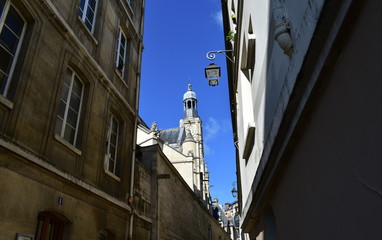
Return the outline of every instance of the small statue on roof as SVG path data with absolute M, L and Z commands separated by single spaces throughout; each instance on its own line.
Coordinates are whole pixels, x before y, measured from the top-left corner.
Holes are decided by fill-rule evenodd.
M 155 121 L 151 124 L 150 132 L 157 131 L 157 125 Z

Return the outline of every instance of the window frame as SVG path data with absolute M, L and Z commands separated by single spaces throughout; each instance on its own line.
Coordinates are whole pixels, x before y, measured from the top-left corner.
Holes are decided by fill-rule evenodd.
M 18 14 L 23 22 L 23 24 L 20 36 L 18 39 L 16 50 L 14 53 L 10 52 L 13 56 L 13 58 L 8 74 L 3 92 L 1 92 L 1 84 L 0 87 L 0 96 L 2 96 L 7 97 L 9 89 L 11 84 L 14 71 L 18 58 L 20 52 L 21 46 L 23 42 L 25 33 L 27 26 L 27 22 L 25 18 L 20 12 L 17 8 L 12 2 L 11 0 L 5 0 L 5 4 L 4 4 L 2 12 L 0 12 L 0 34 L 2 33 L 5 23 L 5 21 L 11 8 L 12 7 Z M 18 36 L 14 33 L 13 29 L 10 29 L 14 35 L 15 34 L 17 38 Z M 5 73 L 0 73 L 4 75 L 3 76 L 7 75 L 7 72 L 3 72 Z M 7 49 L 4 50 L 8 51 Z
M 92 1 L 90 0 L 80 0 L 80 4 L 78 10 L 78 15 L 81 20 L 84 24 L 87 29 L 93 34 L 94 32 L 95 27 L 96 19 L 98 4 L 99 0 L 93 0 L 95 1 L 95 5 L 94 9 L 91 8 L 90 5 L 89 1 Z M 90 11 L 93 10 L 93 21 L 91 23 L 87 17 L 88 11 Z M 88 20 L 91 26 L 91 29 L 89 29 L 87 24 L 86 23 L 87 19 Z M 84 5 L 83 9 L 81 9 L 81 1 L 84 1 Z M 82 12 L 82 16 L 81 14 Z
M 57 134 L 63 139 L 67 142 L 75 147 L 77 146 L 77 142 L 79 130 L 79 126 L 82 113 L 82 111 L 84 96 L 85 85 L 84 83 L 78 75 L 72 68 L 68 67 L 67 66 L 64 78 L 69 77 L 66 75 L 69 71 L 71 72 L 70 77 L 70 85 L 68 90 L 66 99 L 63 99 L 65 93 L 64 88 L 67 86 L 64 79 L 62 90 L 60 97 L 59 109 L 57 114 L 56 125 L 58 124 L 59 119 L 63 120 L 62 121 L 60 129 L 57 129 L 57 125 L 56 128 L 56 134 Z M 73 142 L 70 141 L 70 139 L 65 138 L 65 132 L 67 125 L 68 121 L 68 114 L 69 110 L 71 107 L 70 102 L 71 104 L 71 97 L 73 93 L 73 86 L 74 80 L 77 78 L 81 86 L 81 93 L 79 106 L 78 111 L 78 115 L 76 121 L 76 126 L 72 126 L 69 124 L 70 126 L 74 128 L 75 132 Z M 65 104 L 64 116 L 61 118 L 59 110 L 61 105 L 63 102 L 63 100 L 65 100 L 64 104 Z M 58 134 L 57 130 L 61 131 Z
M 122 28 L 119 28 L 117 43 L 116 56 L 115 68 L 119 71 L 120 71 L 121 77 L 123 80 L 125 77 L 126 68 L 127 60 L 127 49 L 129 44 L 128 43 L 128 39 Z M 121 56 L 121 41 L 122 37 L 123 37 L 125 41 L 123 54 Z M 119 67 L 119 63 L 120 55 L 122 58 L 122 68 Z
M 117 164 L 119 157 L 119 141 L 121 128 L 119 127 L 121 126 L 120 122 L 117 117 L 113 113 L 109 113 L 107 129 L 106 141 L 105 164 L 105 171 L 110 174 L 111 174 L 119 179 L 117 172 Z M 114 159 L 111 158 L 112 155 L 110 151 L 110 148 L 113 143 L 112 142 L 112 134 L 115 134 L 114 153 Z M 113 127 L 115 123 L 116 125 L 116 132 L 113 132 Z M 111 164 L 113 164 L 112 169 L 112 171 L 110 168 Z M 111 163 L 110 159 L 111 159 L 113 163 Z

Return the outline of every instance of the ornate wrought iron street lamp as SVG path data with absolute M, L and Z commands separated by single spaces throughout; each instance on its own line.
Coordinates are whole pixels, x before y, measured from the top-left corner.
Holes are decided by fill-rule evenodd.
M 218 85 L 221 74 L 220 73 L 220 67 L 213 63 L 210 63 L 205 69 L 205 76 L 207 79 L 210 87 L 211 86 L 216 86 Z
M 233 187 L 232 192 L 231 190 L 232 195 L 236 200 L 238 192 L 235 188 L 236 187 Z
M 221 75 L 220 71 L 220 67 L 213 63 L 210 63 L 205 69 L 205 76 L 207 79 L 210 87 L 211 86 L 216 86 L 219 84 L 219 80 Z M 226 55 L 225 52 L 231 52 L 234 50 L 219 50 L 215 51 L 211 51 L 206 54 L 206 58 L 210 60 L 214 60 L 216 58 L 216 54 L 214 53 L 223 53 L 233 64 L 233 60 Z

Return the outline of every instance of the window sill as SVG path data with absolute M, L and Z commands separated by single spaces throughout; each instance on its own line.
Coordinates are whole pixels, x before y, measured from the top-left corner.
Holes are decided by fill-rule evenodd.
M 13 109 L 13 103 L 9 100 L 3 96 L 1 94 L 0 96 L 0 103 L 6 106 L 7 108 L 12 109 Z
M 70 150 L 74 152 L 75 153 L 80 156 L 82 155 L 82 151 L 75 147 L 67 141 L 60 136 L 56 134 L 55 135 L 55 139 L 66 147 Z
M 127 89 L 129 88 L 127 83 L 126 82 L 122 77 L 121 72 L 116 68 L 115 67 L 115 72 L 117 76 L 117 77 L 124 85 Z
M 88 29 L 82 20 L 78 15 L 77 17 L 78 21 L 82 24 L 81 25 L 85 30 L 85 31 L 92 41 L 93 41 L 95 45 L 98 45 L 98 41 L 97 40 L 94 36 L 92 32 Z
M 117 176 L 111 172 L 107 170 L 104 170 L 106 174 L 113 178 L 115 180 L 119 182 L 121 182 L 121 179 Z

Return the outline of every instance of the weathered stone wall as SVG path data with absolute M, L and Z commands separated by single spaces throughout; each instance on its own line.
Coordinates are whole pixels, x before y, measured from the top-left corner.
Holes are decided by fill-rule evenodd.
M 147 147 L 141 148 L 141 160 L 143 164 L 151 173 L 151 198 L 152 214 L 153 223 L 151 240 L 167 239 L 169 240 L 176 239 L 190 239 L 201 240 L 230 239 L 227 233 L 223 230 L 203 203 L 188 186 L 176 169 L 166 157 L 158 145 L 155 145 Z
M 114 64 L 106 65 L 102 62 L 115 63 L 115 45 L 119 23 L 117 17 L 112 25 L 97 24 L 101 31 L 92 36 L 100 41 L 87 42 L 80 39 L 80 33 L 90 34 L 77 17 L 77 5 L 72 3 L 70 9 L 72 17 L 66 23 L 59 17 L 68 13 L 63 12 L 66 8 L 55 9 L 54 6 L 44 1 L 26 1 L 17 5 L 21 9 L 28 9 L 27 15 L 31 17 L 32 26 L 26 28 L 29 35 L 25 38 L 19 59 L 25 63 L 15 68 L 20 74 L 13 77 L 12 82 L 17 82 L 12 110 L 0 104 L 2 116 L 0 124 L 2 134 L 16 143 L 35 153 L 58 168 L 77 177 L 85 179 L 123 201 L 128 193 L 130 177 L 121 173 L 129 173 L 131 164 L 127 159 L 131 159 L 134 134 L 135 102 L 123 97 L 132 95 L 134 99 L 137 94 L 135 84 L 130 87 L 114 72 Z M 65 73 L 68 68 L 73 69 L 85 84 L 85 90 L 78 137 L 78 143 L 75 147 L 67 143 L 55 134 L 55 129 L 58 110 Z M 119 119 L 121 127 L 121 143 L 118 147 L 121 164 L 119 173 L 121 181 L 116 181 L 103 172 L 103 165 L 105 150 L 104 146 L 107 132 L 108 115 L 112 111 Z M 100 22 L 106 14 L 116 14 L 118 8 L 113 1 L 102 1 L 103 5 L 98 8 Z M 136 56 L 128 61 L 130 63 L 138 61 L 137 54 L 132 54 Z M 129 84 L 137 80 L 135 76 L 129 79 Z M 113 33 L 109 36 L 104 36 L 103 31 Z M 57 18 L 53 18 L 48 15 L 58 13 Z M 86 49 L 89 45 L 97 50 Z M 105 13 L 110 7 L 113 11 Z M 133 45 L 138 44 L 132 39 Z M 118 82 L 123 82 L 120 87 Z
M 151 229 L 152 224 L 151 213 L 151 176 L 150 172 L 144 167 L 140 161 L 136 161 L 134 178 L 134 201 L 133 206 L 135 211 L 134 220 L 133 219 L 134 226 L 133 239 L 150 239 Z
M 83 184 L 83 187 L 58 176 L 55 173 L 42 169 L 34 164 L 2 148 L 0 148 L 0 224 L 0 234 L 3 239 L 15 239 L 16 233 L 20 233 L 34 235 L 37 227 L 37 217 L 39 212 L 46 211 L 65 216 L 68 222 L 64 227 L 70 231 L 71 239 L 77 240 L 98 239 L 100 229 L 106 229 L 113 233 L 117 239 L 123 239 L 129 223 L 129 207 L 126 205 L 117 206 L 119 201 L 111 197 L 105 196 L 101 197 L 96 194 L 98 190 L 90 185 Z M 62 198 L 62 203 L 59 203 L 59 198 Z
M 79 0 L 44 0 L 38 1 L 30 0 L 12 1 L 13 5 L 26 20 L 26 29 L 12 79 L 8 96 L 0 95 L 0 204 L 0 235 L 5 239 L 14 239 L 17 232 L 35 235 L 38 213 L 42 211 L 50 211 L 66 217 L 71 231 L 64 239 L 98 239 L 100 229 L 108 230 L 117 239 L 124 239 L 130 230 L 129 224 L 131 209 L 127 201 L 130 194 L 134 139 L 139 76 L 140 60 L 142 45 L 143 1 L 134 1 L 134 5 L 130 6 L 127 1 L 98 0 L 95 28 L 92 34 L 78 16 Z M 75 72 L 84 84 L 84 93 L 79 123 L 78 144 L 72 145 L 56 134 L 56 122 L 65 74 L 69 68 Z M 118 119 L 120 125 L 117 164 L 116 176 L 105 171 L 105 149 L 110 112 Z M 122 28 L 130 42 L 128 49 L 126 79 L 121 78 L 115 67 L 118 30 Z M 58 196 L 64 200 L 62 205 L 57 204 Z

